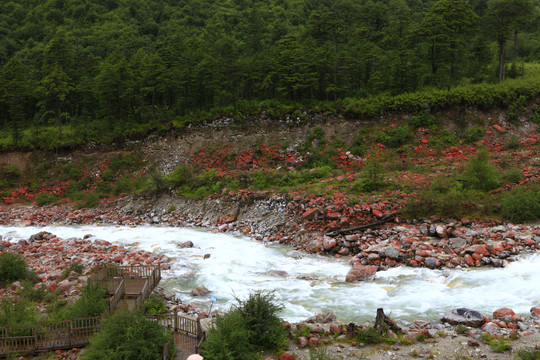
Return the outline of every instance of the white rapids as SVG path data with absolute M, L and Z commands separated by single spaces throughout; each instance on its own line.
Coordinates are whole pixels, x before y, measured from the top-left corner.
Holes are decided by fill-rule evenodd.
M 96 226 L 62 226 L 28 227 L 0 226 L 0 233 L 7 241 L 18 241 L 40 231 L 48 231 L 62 238 L 81 237 L 87 234 L 130 248 L 138 248 L 172 257 L 171 270 L 164 272 L 161 284 L 166 290 L 174 292 L 183 303 L 194 303 L 207 312 L 211 304 L 210 297 L 191 297 L 191 289 L 203 285 L 212 291 L 211 295 L 218 300 L 213 309 L 225 311 L 236 303 L 235 298 L 243 299 L 253 290 L 274 290 L 277 300 L 285 307 L 281 315 L 284 319 L 294 322 L 303 320 L 317 313 L 333 312 L 342 321 L 368 322 L 373 320 L 377 308 L 381 307 L 393 318 L 406 320 L 419 319 L 433 320 L 441 317 L 447 311 L 461 306 L 477 310 L 489 317 L 494 310 L 503 307 L 510 307 L 517 313 L 527 314 L 532 306 L 540 305 L 540 254 L 527 255 L 503 268 L 489 268 L 469 270 L 434 270 L 404 267 L 393 268 L 387 271 L 378 272 L 374 281 L 350 284 L 343 281 L 350 267 L 347 260 L 308 254 L 277 244 L 264 244 L 252 241 L 248 238 L 214 233 L 198 229 L 151 226 L 134 227 Z M 289 276 L 283 277 L 267 274 L 272 270 L 286 271 Z M 180 248 L 176 245 L 186 241 L 193 241 L 194 248 Z M 203 259 L 207 253 L 211 257 Z

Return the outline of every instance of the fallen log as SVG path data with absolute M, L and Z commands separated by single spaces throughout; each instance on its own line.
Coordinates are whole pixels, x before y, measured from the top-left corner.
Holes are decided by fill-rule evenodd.
M 395 218 L 394 214 L 387 216 L 375 222 L 354 227 L 330 232 L 325 235 L 333 237 L 335 236 L 355 231 L 362 230 L 370 228 L 384 224 Z

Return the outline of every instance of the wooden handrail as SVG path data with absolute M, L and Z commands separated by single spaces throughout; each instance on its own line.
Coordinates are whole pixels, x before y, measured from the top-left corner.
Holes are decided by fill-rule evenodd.
M 114 294 L 109 300 L 109 312 L 112 313 L 117 307 L 119 303 L 125 294 L 125 283 L 124 279 L 122 279 Z
M 174 333 L 169 339 L 163 346 L 162 357 L 163 360 L 169 360 L 170 358 L 170 351 L 171 347 L 174 343 Z

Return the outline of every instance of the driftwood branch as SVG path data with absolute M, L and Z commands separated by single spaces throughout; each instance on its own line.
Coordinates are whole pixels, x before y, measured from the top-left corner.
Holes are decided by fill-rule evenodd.
M 395 218 L 395 214 L 391 214 L 393 215 L 386 216 L 375 222 L 354 227 L 346 229 L 339 230 L 327 233 L 328 234 L 325 235 L 334 237 L 332 236 L 340 235 L 351 232 L 370 228 L 384 224 Z
M 390 330 L 391 330 L 397 333 L 398 332 L 402 330 L 395 324 L 395 322 L 385 315 L 384 312 L 383 308 L 378 308 L 377 311 L 374 328 L 375 329 L 381 334 L 385 334 Z

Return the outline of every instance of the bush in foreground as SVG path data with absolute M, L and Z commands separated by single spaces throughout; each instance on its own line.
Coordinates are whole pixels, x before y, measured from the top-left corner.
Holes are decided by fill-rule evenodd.
M 147 320 L 142 314 L 124 311 L 116 314 L 105 320 L 102 330 L 91 338 L 90 344 L 82 358 L 86 360 L 154 360 L 162 358 L 163 346 L 169 339 L 171 335 L 160 325 L 154 322 Z
M 282 325 L 282 321 L 276 314 L 282 308 L 275 303 L 273 293 L 256 292 L 250 295 L 248 299 L 244 301 L 238 300 L 238 306 L 225 315 L 217 317 L 215 326 L 209 331 L 201 352 L 205 359 L 212 360 L 243 360 L 258 359 L 258 352 L 266 350 L 276 350 L 286 343 L 286 330 Z

